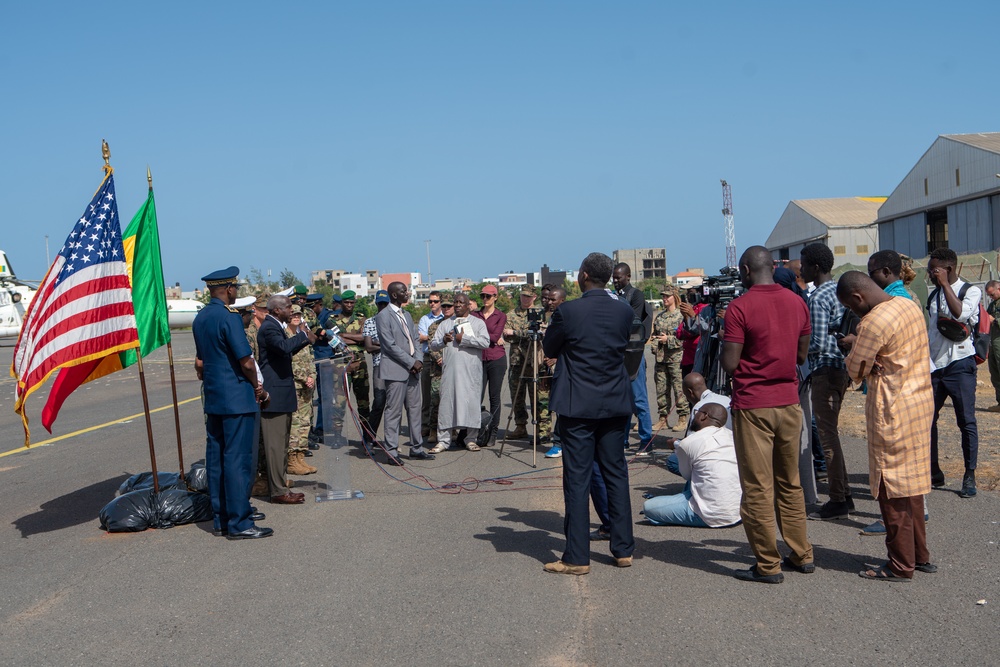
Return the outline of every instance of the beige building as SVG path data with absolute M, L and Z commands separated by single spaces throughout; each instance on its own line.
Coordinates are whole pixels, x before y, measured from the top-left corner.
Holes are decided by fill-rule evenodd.
M 627 263 L 631 270 L 632 283 L 634 283 L 653 278 L 667 279 L 665 252 L 665 248 L 639 248 L 635 249 L 622 249 L 613 251 L 613 259 L 616 264 L 621 263 Z
M 879 249 L 879 233 L 874 221 L 878 218 L 879 207 L 886 201 L 886 197 L 850 197 L 840 198 L 794 200 L 789 203 L 764 245 L 776 260 L 797 260 L 803 247 L 813 243 L 824 243 L 833 251 L 836 267 L 849 263 L 858 266 L 866 265 L 869 256 Z

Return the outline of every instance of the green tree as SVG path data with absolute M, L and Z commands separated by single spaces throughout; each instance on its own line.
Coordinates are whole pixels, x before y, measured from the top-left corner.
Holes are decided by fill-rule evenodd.
M 642 291 L 646 300 L 652 300 L 659 299 L 661 290 L 668 284 L 665 278 L 656 277 L 642 280 L 635 286 Z
M 572 281 L 567 278 L 563 283 L 567 293 L 566 299 L 567 301 L 581 297 L 581 289 L 576 281 Z
M 292 287 L 300 284 L 304 284 L 295 274 L 295 273 L 286 267 L 282 269 L 279 275 L 280 282 L 283 288 Z

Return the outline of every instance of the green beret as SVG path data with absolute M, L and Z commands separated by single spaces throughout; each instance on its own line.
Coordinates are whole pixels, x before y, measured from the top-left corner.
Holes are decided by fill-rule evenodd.
M 293 290 L 295 295 L 299 295 L 304 296 L 308 294 L 308 289 L 303 285 L 296 285 Z
M 342 293 L 341 296 L 343 300 L 356 300 L 356 295 L 355 291 L 351 290 L 347 290 Z

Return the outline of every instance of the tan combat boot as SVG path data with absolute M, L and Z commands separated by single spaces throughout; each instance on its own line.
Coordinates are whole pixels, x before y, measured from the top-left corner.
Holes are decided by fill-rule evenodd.
M 297 452 L 289 452 L 288 457 L 288 461 L 286 471 L 288 475 L 308 475 L 316 472 L 317 468 L 305 464 L 303 453 Z
M 528 437 L 528 433 L 525 424 L 517 424 L 515 429 L 513 432 L 509 433 L 507 437 L 514 439 L 524 439 Z

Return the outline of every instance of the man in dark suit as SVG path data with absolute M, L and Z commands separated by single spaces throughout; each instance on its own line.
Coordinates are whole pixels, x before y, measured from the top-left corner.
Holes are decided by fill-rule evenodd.
M 409 313 L 401 309 L 409 297 L 406 285 L 400 282 L 393 282 L 387 288 L 391 303 L 374 317 L 382 355 L 379 367 L 379 375 L 385 385 L 386 397 L 384 416 L 384 444 L 387 456 L 387 463 L 391 465 L 402 465 L 398 452 L 398 443 L 403 410 L 405 406 L 410 436 L 410 446 L 409 459 L 431 460 L 436 457 L 424 449 L 421 431 L 421 407 L 420 374 L 423 362 L 416 355 L 421 354 L 418 331 Z
M 588 574 L 590 560 L 589 495 L 594 462 L 598 465 L 607 487 L 611 525 L 610 546 L 618 567 L 631 567 L 634 547 L 628 477 L 623 444 L 632 405 L 631 383 L 623 361 L 635 313 L 629 305 L 610 296 L 604 289 L 612 274 L 613 262 L 606 254 L 592 253 L 582 261 L 578 276 L 582 297 L 562 304 L 553 314 L 543 340 L 545 357 L 557 359 L 550 397 L 550 410 L 559 415 L 557 426 L 563 445 L 563 483 L 566 512 L 564 527 L 567 543 L 562 559 L 544 566 L 547 572 L 579 575 Z
M 258 401 L 268 399 L 259 381 L 252 351 L 243 330 L 241 318 L 231 306 L 236 299 L 238 268 L 234 266 L 203 277 L 212 300 L 197 315 L 192 326 L 196 347 L 196 369 L 203 384 L 207 434 L 206 459 L 210 497 L 213 510 L 215 534 L 233 539 L 250 539 L 267 537 L 274 533 L 271 528 L 255 527 L 248 495 L 253 471 L 253 443 Z
M 286 483 L 287 449 L 290 434 L 292 414 L 297 410 L 297 401 L 292 368 L 292 358 L 295 353 L 317 339 L 303 322 L 295 335 L 286 338 L 284 330 L 291 316 L 291 304 L 288 297 L 277 295 L 270 298 L 267 306 L 269 313 L 260 326 L 257 335 L 264 389 L 271 395 L 270 404 L 261 410 L 261 430 L 266 454 L 271 502 L 281 504 L 300 504 L 304 502 L 304 494 L 292 492 Z

